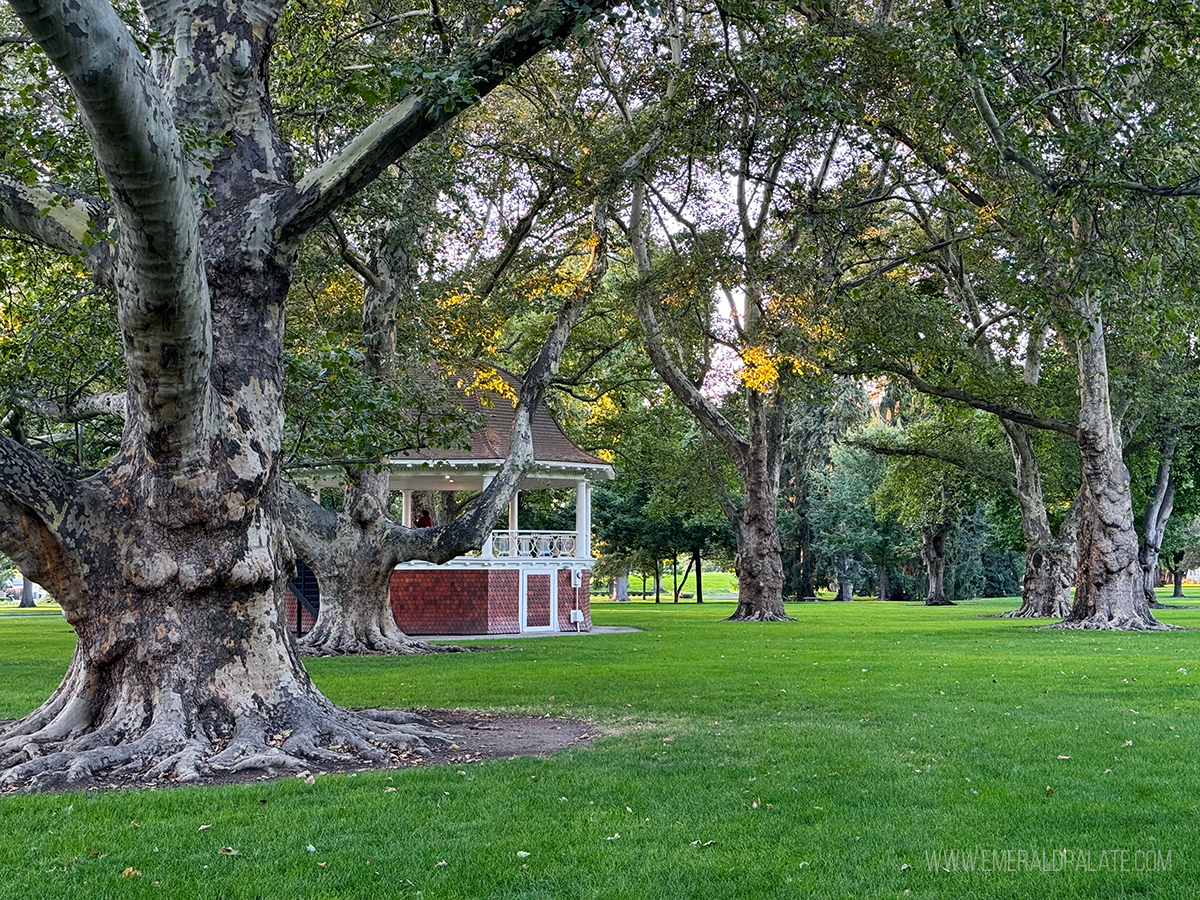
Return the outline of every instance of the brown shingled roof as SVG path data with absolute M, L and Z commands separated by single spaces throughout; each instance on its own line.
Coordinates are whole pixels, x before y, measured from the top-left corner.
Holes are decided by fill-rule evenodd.
M 431 447 L 405 452 L 394 457 L 396 461 L 439 460 L 500 460 L 508 455 L 511 443 L 511 430 L 516 415 L 512 399 L 487 390 L 479 389 L 469 395 L 464 391 L 459 401 L 467 414 L 478 414 L 484 423 L 470 438 L 470 449 L 446 449 Z M 592 465 L 607 465 L 605 461 L 583 450 L 574 444 L 544 405 L 539 405 L 534 415 L 532 426 L 535 462 Z M 518 394 L 523 382 L 512 373 L 497 368 L 498 375 Z M 484 405 L 483 398 L 489 399 L 491 405 Z

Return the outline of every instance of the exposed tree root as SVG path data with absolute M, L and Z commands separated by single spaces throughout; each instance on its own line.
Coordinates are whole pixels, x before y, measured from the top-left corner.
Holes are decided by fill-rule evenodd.
M 924 605 L 929 606 L 950 606 L 957 605 L 952 601 L 945 598 L 939 598 L 941 599 L 926 600 Z
M 773 622 L 796 621 L 794 618 L 783 613 L 779 613 L 769 610 L 759 610 L 743 614 L 735 613 L 724 620 L 730 622 Z
M 1065 618 L 1070 612 L 1070 604 L 1066 602 L 1056 602 L 1050 610 L 1036 604 L 1025 602 L 1018 609 L 1007 611 L 998 615 L 997 618 L 1037 618 L 1060 619 Z
M 138 731 L 138 720 L 108 721 L 95 730 L 79 733 L 62 719 L 69 709 L 53 710 L 50 704 L 25 719 L 0 723 L 0 788 L 10 791 L 68 789 L 99 777 L 126 778 L 143 782 L 188 783 L 255 770 L 269 776 L 300 771 L 342 770 L 361 764 L 385 764 L 398 751 L 428 755 L 430 742 L 450 743 L 456 738 L 417 714 L 392 710 L 348 710 L 321 701 L 292 705 L 289 729 L 277 730 L 255 713 L 239 717 L 229 737 L 215 736 L 184 715 L 159 710 L 149 726 Z
M 1165 604 L 1156 600 L 1147 604 L 1152 609 L 1166 609 L 1171 610 L 1194 609 L 1200 608 L 1195 605 L 1175 605 Z
M 377 616 L 369 617 L 366 622 L 355 622 L 348 616 L 323 607 L 321 617 L 310 632 L 297 641 L 301 655 L 310 656 L 378 655 L 422 655 L 453 652 L 466 652 L 468 648 L 452 645 L 436 645 L 410 638 L 395 624 L 389 608 Z
M 407 638 L 402 641 L 373 642 L 351 641 L 328 642 L 321 644 L 311 644 L 302 639 L 297 643 L 301 656 L 314 657 L 357 655 L 426 655 L 442 653 L 473 652 L 484 648 L 444 644 L 435 644 L 415 639 Z
M 1138 615 L 1110 618 L 1103 614 L 1098 614 L 1076 621 L 1061 621 L 1044 627 L 1055 629 L 1100 630 L 1123 631 L 1164 631 L 1187 630 L 1181 627 L 1158 621 L 1152 617 L 1148 619 Z

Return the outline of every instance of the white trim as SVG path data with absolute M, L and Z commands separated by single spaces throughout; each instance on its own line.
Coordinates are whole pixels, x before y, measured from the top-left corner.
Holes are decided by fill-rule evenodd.
M 505 569 L 546 568 L 549 561 L 558 571 L 571 570 L 591 570 L 596 562 L 593 558 L 572 557 L 544 558 L 460 556 L 444 564 L 438 564 L 421 560 L 414 560 L 396 565 L 394 570 L 426 570 L 445 571 L 487 569 Z

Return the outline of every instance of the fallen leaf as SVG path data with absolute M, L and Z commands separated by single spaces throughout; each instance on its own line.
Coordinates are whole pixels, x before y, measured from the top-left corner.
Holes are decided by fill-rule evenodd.
M 609 841 L 621 838 L 619 833 L 615 833 L 614 835 L 606 837 L 606 840 L 610 840 Z
M 397 788 L 390 786 L 384 789 L 384 793 L 389 793 L 396 792 Z
M 522 850 L 515 853 L 518 858 L 527 858 L 531 856 L 531 853 L 527 851 Z
M 901 871 L 904 871 L 910 869 L 911 867 L 909 864 L 905 863 L 901 865 Z
M 198 831 L 202 831 L 207 830 L 213 827 L 211 824 L 204 824 L 198 827 Z
M 1046 790 L 1047 794 L 1053 794 L 1054 792 L 1053 788 L 1050 786 L 1046 786 Z
M 315 784 L 315 776 L 309 773 L 304 779 L 304 783 L 310 786 Z
M 237 855 L 238 851 L 236 848 L 229 846 L 220 846 L 218 853 L 226 855 Z
M 128 867 L 120 874 L 125 878 L 136 878 L 142 876 L 142 871 L 132 867 Z
M 135 821 L 131 821 L 129 825 L 130 828 L 132 828 L 136 829 L 140 827 L 139 824 Z
M 306 851 L 312 853 L 312 852 L 316 852 L 316 849 L 314 845 L 310 843 L 305 847 Z
M 1060 760 L 1069 760 L 1072 758 L 1069 756 L 1059 754 L 1057 758 Z
M 446 867 L 448 864 L 446 860 L 439 860 L 434 867 L 439 868 Z
M 1126 740 L 1123 745 L 1123 746 L 1128 747 L 1132 746 L 1132 740 Z
M 327 863 L 325 862 L 318 862 L 318 867 L 325 869 L 327 868 Z

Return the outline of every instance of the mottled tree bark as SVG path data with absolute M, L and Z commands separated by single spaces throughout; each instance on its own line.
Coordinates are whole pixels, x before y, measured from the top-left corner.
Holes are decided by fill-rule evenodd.
M 628 575 L 613 576 L 610 593 L 610 599 L 616 602 L 629 602 L 629 586 Z
M 1161 447 L 1155 485 L 1148 500 L 1143 516 L 1143 526 L 1139 548 L 1138 558 L 1142 574 L 1144 596 L 1151 608 L 1160 607 L 1155 591 L 1159 578 L 1159 556 L 1163 539 L 1174 506 L 1175 494 L 1175 483 L 1172 474 L 1172 466 L 1175 450 L 1175 441 L 1169 438 Z
M 30 579 L 23 577 L 19 604 L 18 608 L 35 608 L 36 606 L 33 589 L 33 583 Z
M 739 583 L 738 606 L 729 621 L 791 621 L 784 608 L 782 555 L 776 516 L 778 503 L 780 469 L 779 420 L 771 402 L 758 391 L 748 391 L 749 428 L 745 451 L 736 461 L 742 479 L 744 495 L 740 509 L 732 509 L 726 497 L 721 504 L 734 524 L 737 543 L 735 566 Z
M 1052 531 L 1045 503 L 1037 457 L 1027 427 L 1005 420 L 1001 420 L 1009 439 L 1014 461 L 1014 477 L 1012 489 L 1020 510 L 1025 549 L 1025 566 L 1022 587 L 1022 602 L 1019 609 L 1005 613 L 1005 617 L 1028 618 L 1063 618 L 1071 611 L 1070 592 L 1077 570 L 1077 533 L 1079 521 L 1080 501 L 1073 503 L 1056 536 Z
M 1079 563 L 1074 602 L 1070 613 L 1058 627 L 1121 630 L 1164 630 L 1172 627 L 1158 621 L 1152 614 L 1144 594 L 1142 574 L 1138 559 L 1138 540 L 1134 527 L 1129 473 L 1123 462 L 1121 437 L 1112 416 L 1109 399 L 1107 358 L 1102 317 L 1094 300 L 1086 293 L 1077 304 L 1085 330 L 1075 343 L 1080 393 L 1080 422 L 1078 438 L 1082 467 L 1082 499 L 1079 535 Z
M 945 595 L 943 582 L 946 559 L 945 541 L 946 537 L 946 530 L 944 525 L 921 525 L 921 533 L 923 554 L 929 586 L 925 605 L 935 606 L 954 605 Z
M 1176 550 L 1171 555 L 1171 561 L 1168 568 L 1172 575 L 1173 587 L 1172 599 L 1184 598 L 1183 583 L 1186 572 L 1184 565 L 1185 552 Z

